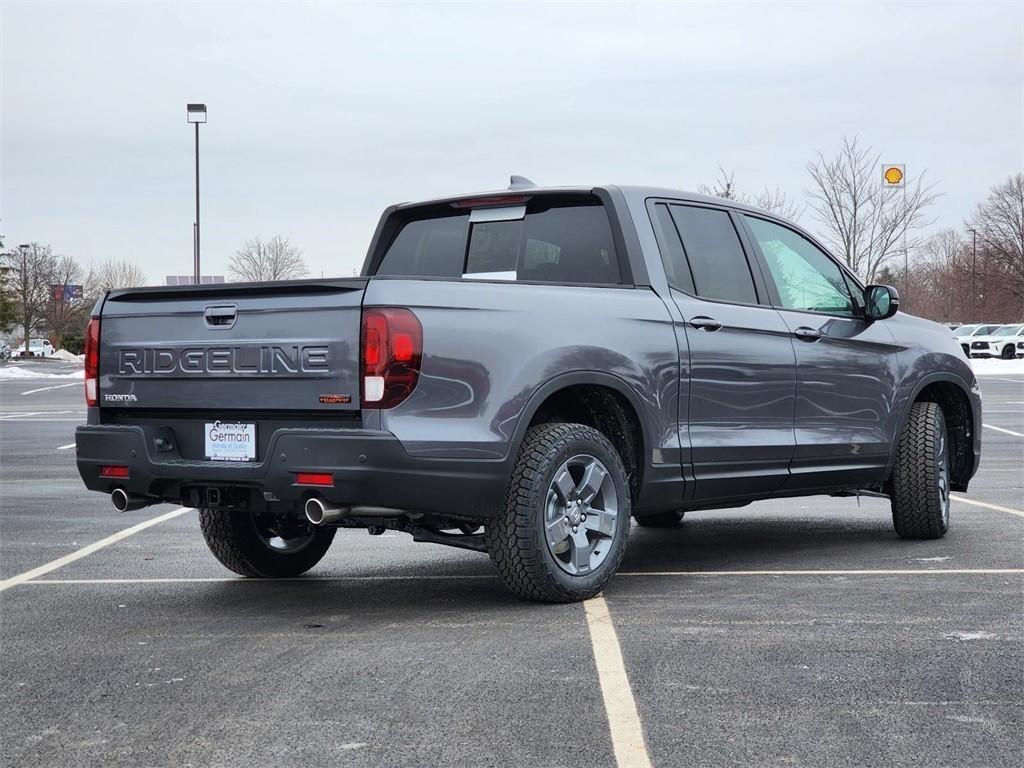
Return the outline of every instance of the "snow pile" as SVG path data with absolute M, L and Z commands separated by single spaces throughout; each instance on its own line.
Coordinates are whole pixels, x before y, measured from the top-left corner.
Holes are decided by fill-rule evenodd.
M 84 370 L 79 370 L 74 372 L 62 374 L 50 373 L 45 373 L 33 370 L 31 371 L 15 366 L 2 366 L 0 369 L 0 380 L 25 379 L 84 379 Z
M 976 376 L 1024 376 L 1024 358 L 1019 358 L 1011 360 L 1005 360 L 997 358 L 975 358 L 970 360 L 970 362 Z
M 51 359 L 77 363 L 82 361 L 82 357 L 69 352 L 63 348 L 55 352 L 51 357 Z

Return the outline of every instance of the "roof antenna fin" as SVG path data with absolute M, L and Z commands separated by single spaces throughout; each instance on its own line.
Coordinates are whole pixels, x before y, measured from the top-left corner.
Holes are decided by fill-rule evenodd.
M 537 185 L 526 177 L 512 174 L 510 178 L 509 190 L 521 189 L 534 187 Z

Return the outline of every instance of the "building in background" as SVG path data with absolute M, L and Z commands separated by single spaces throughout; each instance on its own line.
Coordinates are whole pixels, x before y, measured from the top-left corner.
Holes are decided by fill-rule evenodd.
M 166 275 L 164 285 L 169 286 L 178 286 L 191 285 L 195 283 L 193 275 Z M 200 278 L 200 284 L 212 284 L 225 283 L 225 276 L 221 275 L 202 275 Z

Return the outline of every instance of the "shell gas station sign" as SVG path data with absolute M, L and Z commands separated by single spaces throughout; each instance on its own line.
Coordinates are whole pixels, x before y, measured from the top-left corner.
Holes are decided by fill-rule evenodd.
M 905 183 L 905 165 L 901 164 L 884 164 L 882 167 L 882 177 L 883 187 L 892 188 L 903 188 Z

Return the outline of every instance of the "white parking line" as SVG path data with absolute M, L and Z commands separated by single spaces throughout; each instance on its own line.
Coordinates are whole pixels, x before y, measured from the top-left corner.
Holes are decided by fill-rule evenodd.
M 618 573 L 619 576 L 633 577 L 640 576 L 666 577 L 685 576 L 699 577 L 788 576 L 855 576 L 896 575 L 900 576 L 909 575 L 1003 575 L 1024 574 L 1024 568 L 1005 568 L 993 569 L 841 569 L 819 570 L 748 570 L 726 571 L 670 571 L 630 572 Z
M 85 420 L 82 418 L 17 418 L 13 419 L 8 419 L 13 423 L 44 422 L 69 422 L 82 424 Z M 5 417 L 0 417 L 1 421 Z
M 988 424 L 983 423 L 983 427 L 996 431 L 1008 434 L 1012 436 L 1020 437 L 1024 437 L 1024 433 L 1022 433 L 1000 427 Z
M 71 382 L 71 383 L 49 386 L 22 392 L 21 395 L 28 395 L 50 390 L 74 386 L 82 386 L 82 381 Z
M 618 768 L 650 768 L 651 764 L 646 747 L 637 708 L 624 665 L 620 644 L 605 599 L 601 596 L 583 602 L 605 708 L 609 724 L 611 739 Z
M 206 577 L 103 578 L 79 579 L 33 579 L 21 583 L 29 586 L 90 585 L 145 585 L 152 584 L 233 583 L 256 585 L 271 582 L 364 582 L 498 580 L 496 574 L 416 574 L 411 575 L 325 576 L 312 575 L 291 577 L 252 579 L 238 576 Z M 1024 568 L 934 569 L 912 569 L 755 570 L 703 571 L 679 571 L 621 572 L 616 575 L 623 577 L 702 577 L 849 576 L 960 575 L 1024 575 Z
M 1024 510 L 1020 510 L 970 499 L 956 495 L 951 495 L 952 500 L 971 505 L 1011 514 L 1014 515 L 1024 517 Z
M 57 447 L 57 450 L 65 450 L 73 448 L 77 445 L 74 442 L 69 444 Z
M 24 417 L 46 416 L 52 416 L 79 413 L 82 411 L 68 410 L 59 410 L 57 411 L 39 411 L 17 412 L 10 412 L 0 417 L 0 419 L 9 420 L 29 420 Z
M 148 528 L 193 510 L 183 507 L 179 507 L 156 517 L 142 522 L 69 554 L 38 567 L 9 578 L 0 582 L 0 592 L 17 585 L 29 582 L 36 577 L 44 575 L 87 556 L 99 550 L 133 535 Z
M 46 414 L 48 412 L 34 412 L 16 413 L 8 414 L 0 416 L 0 420 L 7 420 L 14 419 L 26 416 L 33 416 Z

